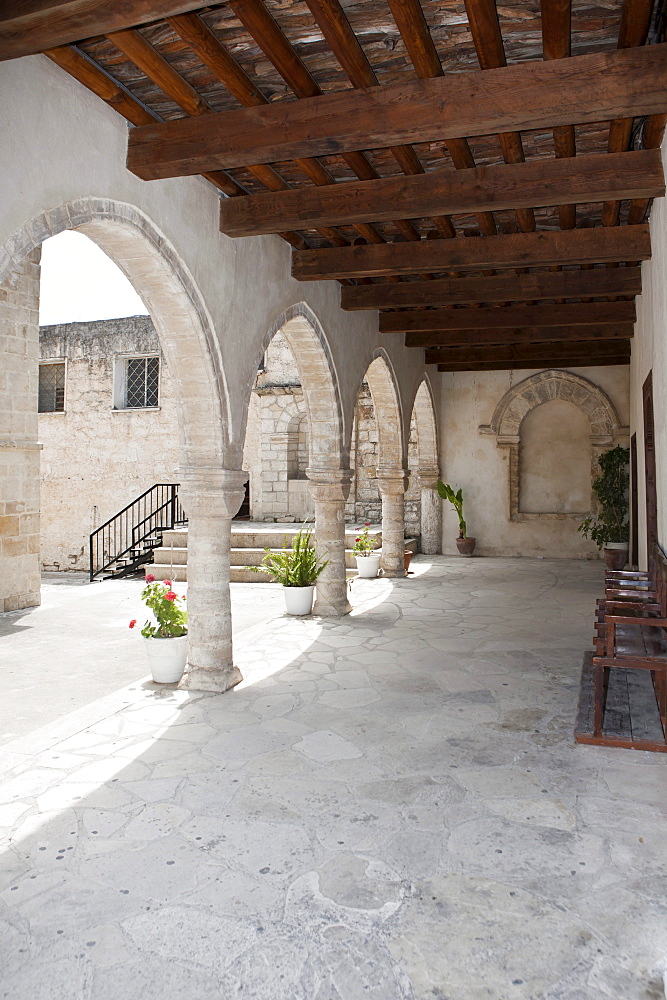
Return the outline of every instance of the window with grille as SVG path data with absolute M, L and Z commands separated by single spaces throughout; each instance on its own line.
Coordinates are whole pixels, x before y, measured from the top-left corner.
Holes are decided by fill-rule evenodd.
M 65 362 L 39 364 L 38 412 L 63 412 L 65 407 Z
M 156 355 L 151 357 L 132 358 L 126 359 L 125 385 L 125 408 L 133 408 L 154 407 L 158 405 L 159 367 L 159 359 Z

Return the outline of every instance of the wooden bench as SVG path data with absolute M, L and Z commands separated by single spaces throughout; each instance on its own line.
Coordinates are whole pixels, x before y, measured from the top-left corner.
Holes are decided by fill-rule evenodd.
M 667 729 L 667 561 L 661 550 L 657 549 L 652 562 L 652 574 L 636 572 L 607 573 L 605 577 L 605 596 L 596 603 L 594 651 L 586 655 L 582 672 L 581 694 L 575 736 L 576 742 L 667 752 L 665 733 Z

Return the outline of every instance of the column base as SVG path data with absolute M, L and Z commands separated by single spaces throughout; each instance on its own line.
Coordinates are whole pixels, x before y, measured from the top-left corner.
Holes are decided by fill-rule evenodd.
M 382 576 L 386 578 L 406 578 L 406 572 L 403 565 L 399 568 L 382 569 Z
M 313 614 L 320 617 L 325 618 L 342 617 L 348 614 L 352 611 L 352 606 L 346 598 L 344 605 L 334 605 L 324 600 L 316 600 L 313 609 Z
M 243 680 L 243 676 L 238 668 L 232 664 L 225 667 L 216 667 L 212 668 L 189 666 L 179 685 L 180 689 L 218 693 L 224 693 L 237 685 Z

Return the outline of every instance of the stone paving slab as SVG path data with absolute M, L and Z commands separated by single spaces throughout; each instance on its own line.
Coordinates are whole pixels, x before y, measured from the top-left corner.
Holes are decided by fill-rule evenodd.
M 582 649 L 590 642 L 593 605 L 600 586 L 600 566 L 582 562 L 419 557 L 409 579 L 357 581 L 352 585 L 353 614 L 340 620 L 278 618 L 242 633 L 236 657 L 246 680 L 226 696 L 199 695 L 137 682 L 0 750 L 0 831 L 0 999 L 11 1000 L 358 1000 L 653 1000 L 663 995 L 662 972 L 667 949 L 666 761 L 656 755 L 575 745 L 572 736 Z

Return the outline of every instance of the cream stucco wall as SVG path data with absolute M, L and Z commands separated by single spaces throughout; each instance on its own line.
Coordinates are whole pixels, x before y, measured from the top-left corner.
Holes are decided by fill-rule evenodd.
M 537 556 L 560 558 L 598 558 L 597 548 L 576 532 L 581 516 L 544 517 L 523 521 L 510 520 L 509 478 L 509 449 L 498 446 L 496 435 L 480 433 L 480 426 L 489 424 L 496 407 L 509 388 L 536 373 L 530 371 L 441 374 L 441 415 L 440 438 L 442 476 L 455 487 L 463 488 L 468 534 L 477 538 L 476 555 Z M 615 408 L 621 425 L 627 425 L 629 417 L 629 373 L 626 365 L 617 367 L 566 369 L 582 376 L 603 390 Z M 458 523 L 454 512 L 445 504 L 443 523 L 443 552 L 455 554 Z M 576 413 L 567 432 L 571 434 L 573 456 L 577 454 L 577 443 L 581 446 L 581 427 Z M 568 468 L 565 464 L 555 472 L 560 476 L 568 477 Z M 561 413 L 561 419 L 567 419 L 568 409 Z
M 646 543 L 646 513 L 643 422 L 643 385 L 651 370 L 653 375 L 653 385 L 658 511 L 658 540 L 664 549 L 667 545 L 667 510 L 665 501 L 667 497 L 667 206 L 665 198 L 654 201 L 650 219 L 652 258 L 642 264 L 642 294 L 637 297 L 637 320 L 632 347 L 631 376 L 631 431 L 637 434 L 638 470 L 639 559 L 643 569 L 647 563 Z M 663 144 L 663 163 L 667 162 L 667 145 Z

